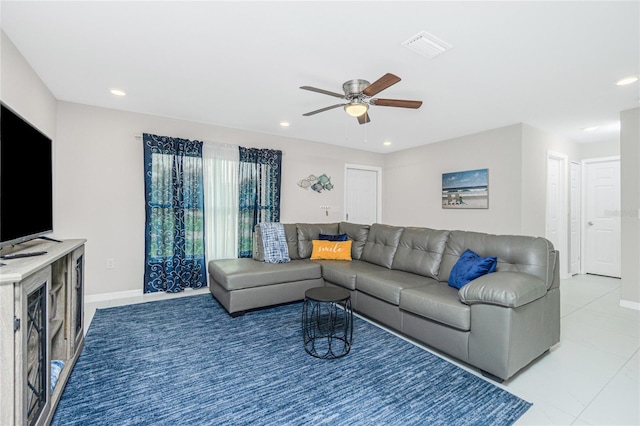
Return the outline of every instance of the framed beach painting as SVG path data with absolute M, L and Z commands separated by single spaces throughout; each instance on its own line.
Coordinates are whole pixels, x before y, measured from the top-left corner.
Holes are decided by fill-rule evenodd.
M 480 169 L 478 170 L 473 170 L 449 173 L 442 174 L 442 207 L 446 209 L 488 209 L 488 169 Z

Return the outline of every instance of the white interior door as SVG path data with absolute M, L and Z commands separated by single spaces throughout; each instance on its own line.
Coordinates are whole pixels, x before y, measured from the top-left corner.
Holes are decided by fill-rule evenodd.
M 566 172 L 567 156 L 563 154 L 549 152 L 547 163 L 547 200 L 546 211 L 546 238 L 552 242 L 555 249 L 560 250 L 560 275 L 563 279 L 568 276 L 567 272 L 568 268 L 568 249 L 567 236 L 568 232 L 567 223 L 566 202 L 568 198 L 566 188 Z
M 587 273 L 617 277 L 621 277 L 621 236 L 620 213 L 620 159 L 605 159 L 601 161 L 593 161 L 585 162 L 585 188 L 586 208 L 585 212 L 586 222 L 586 247 L 585 272 Z
M 575 275 L 580 272 L 581 248 L 581 199 L 580 195 L 581 167 L 579 163 L 572 162 L 570 166 L 571 171 L 570 174 L 570 235 L 569 244 L 570 260 L 569 275 Z
M 351 165 L 346 165 L 345 174 L 345 218 L 348 222 L 364 224 L 372 224 L 381 221 L 381 169 L 374 167 Z

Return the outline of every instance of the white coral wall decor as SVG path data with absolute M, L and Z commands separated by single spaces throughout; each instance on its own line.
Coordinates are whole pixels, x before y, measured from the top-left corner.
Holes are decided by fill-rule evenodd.
M 331 178 L 324 174 L 316 177 L 316 176 L 312 174 L 307 177 L 302 179 L 297 183 L 300 188 L 307 189 L 311 189 L 316 192 L 320 193 L 325 190 L 329 191 L 333 189 L 334 186 L 331 182 Z

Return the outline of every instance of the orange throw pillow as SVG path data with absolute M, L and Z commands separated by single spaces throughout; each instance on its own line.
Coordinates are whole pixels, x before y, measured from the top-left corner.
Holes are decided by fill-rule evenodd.
M 336 241 L 316 240 L 312 240 L 313 248 L 311 259 L 314 260 L 345 260 L 352 261 L 351 252 L 352 242 L 351 240 L 340 242 Z

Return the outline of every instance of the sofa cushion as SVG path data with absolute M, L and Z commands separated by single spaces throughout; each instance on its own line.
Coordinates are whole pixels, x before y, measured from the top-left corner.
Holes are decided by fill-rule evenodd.
M 365 246 L 362 254 L 361 259 L 374 264 L 388 268 L 391 268 L 401 235 L 405 228 L 375 223 L 371 226 Z
M 448 285 L 457 289 L 459 289 L 471 281 L 477 278 L 495 271 L 497 263 L 497 259 L 495 256 L 481 257 L 470 249 L 467 249 L 460 257 L 452 269 L 449 276 Z
M 404 290 L 400 294 L 400 309 L 464 331 L 470 330 L 471 318 L 471 307 L 459 301 L 458 290 L 443 283 L 437 282 L 432 285 L 428 285 Z
M 339 233 L 346 233 L 349 239 L 353 240 L 352 249 L 352 259 L 356 260 L 360 260 L 368 235 L 370 229 L 370 225 L 359 224 L 355 224 L 347 222 L 341 222 L 339 225 Z
M 284 224 L 285 232 L 289 255 L 290 259 L 293 260 L 301 259 L 299 255 L 298 245 L 297 230 L 297 226 L 294 224 Z
M 321 266 L 308 260 L 293 260 L 288 263 L 268 263 L 258 262 L 252 259 L 221 259 L 210 261 L 208 265 L 208 270 L 211 277 L 224 288 L 229 291 L 247 288 L 257 287 L 275 284 L 321 278 Z
M 449 231 L 436 230 L 425 228 L 406 227 L 403 232 L 399 241 L 397 250 L 393 259 L 392 269 L 400 270 L 417 274 L 436 279 L 438 278 L 438 272 L 446 244 Z
M 313 249 L 311 257 L 312 260 L 336 260 L 351 261 L 351 251 L 352 241 L 337 241 L 317 240 L 313 240 Z
M 310 258 L 313 249 L 312 240 L 318 240 L 319 234 L 327 234 L 334 235 L 339 234 L 339 223 L 315 224 L 306 224 L 300 223 L 295 225 L 297 228 L 298 252 L 300 258 L 305 259 Z
M 356 276 L 362 273 L 369 272 L 378 273 L 386 270 L 387 269 L 367 262 L 355 260 L 350 262 L 326 260 L 319 261 L 312 261 L 316 262 L 322 266 L 322 275 L 325 281 L 344 287 L 350 290 L 356 290 Z
M 447 282 L 452 268 L 465 250 L 470 249 L 482 257 L 496 256 L 498 261 L 496 271 L 524 272 L 535 276 L 544 281 L 548 289 L 553 282 L 554 264 L 551 260 L 555 255 L 552 243 L 545 238 L 524 236 L 495 235 L 464 231 L 451 231 L 448 238 L 441 264 L 438 279 L 442 282 Z
M 382 271 L 358 273 L 356 280 L 356 290 L 365 293 L 392 304 L 398 306 L 400 302 L 400 292 L 406 289 L 427 285 L 434 282 L 434 280 L 423 276 L 401 271 L 384 269 Z

